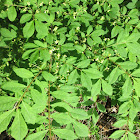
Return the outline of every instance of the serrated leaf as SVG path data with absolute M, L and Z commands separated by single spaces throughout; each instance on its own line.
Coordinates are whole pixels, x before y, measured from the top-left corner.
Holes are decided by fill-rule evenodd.
M 16 74 L 17 75 L 22 78 L 29 78 L 34 77 L 33 73 L 30 71 L 24 68 L 13 68 L 13 69 Z
M 125 125 L 126 123 L 127 125 L 127 120 L 120 120 L 116 122 L 112 125 L 115 127 L 119 128 Z
M 8 110 L 13 108 L 15 102 L 19 101 L 18 100 L 17 98 L 8 96 L 0 96 L 0 111 Z
M 131 75 L 136 77 L 140 77 L 140 69 L 136 69 Z
M 43 70 L 42 75 L 46 81 L 50 81 L 55 82 L 56 80 L 56 78 L 50 73 L 46 71 L 44 71 Z
M 97 95 L 100 94 L 101 88 L 101 81 L 99 79 L 92 87 L 91 93 L 92 97 Z
M 9 124 L 12 117 L 12 114 L 14 110 L 13 108 L 12 110 L 10 110 L 6 112 L 4 112 L 4 113 L 0 115 L 0 133 L 7 129 L 8 124 Z
M 81 80 L 82 86 L 86 87 L 88 90 L 91 90 L 92 83 L 90 78 L 85 74 L 82 72 L 81 73 Z
M 17 15 L 17 14 L 16 10 L 14 6 L 10 6 L 12 7 L 8 8 L 8 18 L 10 21 L 14 21 L 16 19 Z
M 30 106 L 26 103 L 22 101 L 21 109 L 21 113 L 22 113 L 24 118 L 26 122 L 31 124 L 35 124 L 36 118 L 35 113 L 37 112 L 34 112 L 31 106 Z
M 134 86 L 136 93 L 138 96 L 139 98 L 140 96 L 140 79 L 136 78 L 134 80 Z
M 70 74 L 68 78 L 68 84 L 72 84 L 75 83 L 78 77 L 78 74 L 76 69 L 74 70 L 70 73 Z
M 113 91 L 113 89 L 111 85 L 104 80 L 102 80 L 102 88 L 105 93 L 110 96 L 112 95 Z
M 72 119 L 68 114 L 64 113 L 54 113 L 51 115 L 51 119 L 52 118 L 58 123 L 61 125 L 63 125 L 70 124 L 72 121 Z
M 52 130 L 54 134 L 56 134 L 59 138 L 63 139 L 67 139 L 66 140 L 70 138 L 73 139 L 77 139 L 77 137 L 72 130 L 64 129 L 56 129 Z
M 111 138 L 116 139 L 121 137 L 126 131 L 124 130 L 117 130 L 112 134 L 111 135 L 109 138 Z
M 16 139 L 19 140 L 23 140 L 23 138 L 27 135 L 28 131 L 27 125 L 26 124 L 19 110 L 17 110 L 16 115 L 12 124 L 11 129 L 11 136 Z
M 47 130 L 43 131 L 42 131 L 28 135 L 26 139 L 27 140 L 42 140 L 45 136 L 45 135 L 47 132 Z
M 78 120 L 84 120 L 89 118 L 89 117 L 86 111 L 82 109 L 76 109 L 76 108 L 72 110 L 71 109 L 70 113 L 72 117 Z
M 14 91 L 12 92 L 17 92 L 23 90 L 26 86 L 22 84 L 18 83 L 14 81 L 11 81 L 4 83 L 1 88 L 5 90 Z
M 22 15 L 20 19 L 20 23 L 22 24 L 30 20 L 32 16 L 32 14 L 26 14 Z
M 27 23 L 26 24 L 23 28 L 23 34 L 25 38 L 30 38 L 34 33 L 34 29 L 35 31 L 34 26 L 34 21 L 31 21 Z
M 76 134 L 80 137 L 87 137 L 89 133 L 88 131 L 88 127 L 85 125 L 79 122 L 75 121 L 74 120 L 73 124 Z
M 106 112 L 106 110 L 104 106 L 102 104 L 98 103 L 97 102 L 97 107 L 99 111 L 104 112 Z

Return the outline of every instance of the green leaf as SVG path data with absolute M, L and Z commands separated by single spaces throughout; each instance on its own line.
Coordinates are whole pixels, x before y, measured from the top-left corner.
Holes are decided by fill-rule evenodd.
M 105 93 L 110 96 L 112 95 L 113 91 L 113 89 L 111 85 L 104 80 L 102 80 L 102 88 Z
M 136 136 L 132 133 L 128 131 L 128 139 L 131 140 L 136 140 Z
M 52 118 L 58 123 L 61 125 L 69 124 L 73 121 L 71 117 L 66 113 L 54 113 L 51 115 L 51 119 Z
M 122 88 L 123 96 L 128 97 L 132 92 L 132 82 L 130 78 L 131 77 L 127 77 L 127 78 Z
M 39 50 L 37 50 L 31 54 L 30 59 L 30 63 L 34 63 L 37 59 L 38 61 L 39 55 Z
M 12 92 L 17 92 L 23 90 L 26 86 L 22 84 L 18 83 L 14 81 L 8 81 L 10 82 L 5 82 L 2 86 L 1 88 L 5 90 L 14 91 Z
M 46 24 L 36 20 L 35 23 L 35 28 L 38 33 L 41 37 L 42 38 L 43 38 L 48 35 L 48 28 Z
M 62 102 L 59 102 L 51 104 L 51 107 L 55 108 L 56 107 L 64 108 L 65 109 L 70 112 L 72 109 L 68 104 L 69 103 Z
M 134 86 L 136 93 L 138 96 L 139 98 L 140 96 L 140 79 L 136 78 L 134 80 Z
M 43 140 L 43 137 L 44 139 L 46 132 L 47 134 L 47 130 L 43 131 L 42 131 L 28 135 L 26 139 L 27 140 Z
M 70 74 L 68 78 L 68 84 L 72 84 L 75 83 L 79 75 L 78 74 L 76 69 L 74 70 L 70 73 Z
M 22 101 L 21 109 L 21 113 L 22 113 L 26 122 L 31 124 L 35 124 L 36 118 L 35 113 L 32 108 L 31 106 L 30 106 L 26 103 Z
M 126 131 L 124 130 L 117 130 L 112 134 L 111 135 L 109 138 L 117 139 L 121 137 Z
M 13 69 L 16 74 L 17 75 L 22 78 L 29 78 L 34 77 L 33 73 L 30 71 L 24 68 L 13 68 Z
M 131 75 L 135 77 L 140 77 L 140 69 L 136 69 Z
M 90 59 L 87 59 L 82 61 L 78 63 L 77 62 L 77 67 L 80 68 L 86 68 L 90 63 Z
M 122 114 L 127 112 L 130 107 L 130 103 L 129 102 L 125 102 L 122 104 L 121 105 L 119 108 L 118 114 Z
M 38 40 L 34 40 L 34 43 L 39 46 L 45 48 L 46 48 L 46 44 Z
M 42 75 L 46 81 L 50 81 L 55 82 L 56 80 L 56 78 L 50 73 L 46 71 L 44 71 L 43 70 Z
M 76 109 L 76 108 L 72 110 L 71 109 L 70 113 L 72 117 L 78 120 L 84 120 L 89 118 L 89 117 L 87 113 L 87 112 L 82 109 Z
M 95 108 L 94 108 L 92 116 L 92 121 L 94 125 L 98 122 L 99 118 L 99 116 Z
M 60 35 L 60 40 L 58 44 L 59 45 L 63 45 L 66 39 L 66 37 L 62 32 Z
M 35 51 L 37 49 L 31 49 L 26 51 L 25 51 L 22 56 L 22 57 L 24 60 L 29 58 L 29 54 Z
M 50 56 L 49 51 L 45 49 L 46 50 L 42 49 L 40 51 L 40 58 L 44 60 L 45 61 L 46 61 L 50 60 Z
M 122 71 L 117 67 L 115 68 L 111 71 L 111 72 L 109 76 L 108 82 L 110 83 L 108 84 L 112 84 L 115 83 L 118 78 L 123 72 L 124 71 Z
M 92 97 L 100 94 L 101 88 L 101 83 L 100 79 L 92 86 L 91 95 Z
M 0 115 L 0 133 L 7 129 L 7 127 L 9 124 L 12 117 L 12 114 L 14 110 L 13 108 L 12 110 L 10 110 L 6 112 L 4 112 L 4 113 Z
M 74 120 L 73 124 L 76 134 L 80 137 L 87 137 L 89 133 L 88 131 L 88 127 L 85 125 L 79 122 L 75 121 Z
M 81 80 L 82 86 L 86 87 L 88 90 L 91 90 L 92 83 L 90 78 L 85 74 L 82 72 L 81 73 Z
M 16 19 L 17 15 L 17 14 L 16 10 L 14 6 L 10 6 L 12 7 L 8 8 L 8 18 L 10 21 L 14 21 Z
M 23 29 L 23 34 L 25 38 L 30 38 L 34 33 L 34 29 L 35 31 L 34 26 L 34 21 L 31 21 L 27 23 L 26 24 Z
M 119 32 L 120 29 L 119 26 L 116 25 L 112 30 L 111 33 L 111 38 L 115 37 Z
M 125 61 L 125 62 L 116 63 L 118 64 L 122 67 L 121 68 L 129 70 L 131 70 L 137 67 L 137 63 L 129 61 Z
M 135 42 L 136 43 L 132 42 L 134 43 L 126 43 L 127 47 L 132 54 L 134 54 L 138 55 L 139 54 L 140 56 L 140 47 L 139 43 Z
M 79 100 L 79 97 L 75 95 L 77 94 L 73 93 L 70 94 L 64 91 L 60 90 L 56 91 L 55 91 L 51 93 L 55 98 L 60 99 L 67 102 L 68 104 L 69 102 L 72 106 L 74 102 L 75 103 L 77 104 Z
M 45 109 L 45 107 L 47 102 L 46 95 L 47 94 L 43 94 L 39 92 L 39 91 L 35 89 L 31 89 L 31 96 L 34 102 L 39 105 L 43 105 Z
M 66 139 L 66 140 L 70 138 L 74 140 L 75 139 L 77 139 L 77 137 L 72 130 L 64 129 L 55 129 L 53 130 L 52 130 L 54 134 L 56 134 L 58 137 L 62 139 Z
M 16 32 L 13 30 L 11 30 L 11 33 L 8 29 L 4 28 L 1 28 L 0 31 L 1 31 L 1 35 L 4 37 L 12 39 L 16 37 Z M 12 31 L 13 31 L 13 32 L 12 33 Z
M 36 13 L 35 16 L 35 18 L 39 20 L 40 21 L 47 21 L 47 17 L 48 19 L 47 14 L 43 13 Z
M 118 128 L 123 127 L 126 123 L 127 125 L 127 120 L 120 120 L 116 122 L 113 124 L 113 126 Z
M 98 103 L 97 102 L 97 107 L 99 111 L 104 112 L 106 112 L 106 110 L 104 106 L 102 104 Z
M 136 109 L 135 105 L 132 104 L 130 109 L 129 110 L 129 120 L 130 118 L 132 122 L 135 118 L 137 114 L 138 110 L 139 109 Z
M 32 14 L 26 14 L 22 15 L 20 19 L 20 23 L 22 24 L 28 21 L 32 18 Z
M 87 41 L 88 45 L 92 47 L 94 44 L 93 40 L 89 37 L 87 37 Z
M 93 31 L 93 27 L 90 25 L 87 30 L 87 36 Z
M 86 73 L 86 75 L 92 79 L 98 79 L 102 77 L 103 77 L 102 73 L 96 69 L 94 68 L 91 68 L 87 69 L 81 70 Z
M 11 136 L 17 140 L 23 140 L 23 138 L 27 135 L 28 131 L 27 125 L 26 124 L 19 110 L 19 108 L 16 113 L 16 115 L 12 124 L 11 129 Z
M 18 100 L 17 98 L 8 96 L 0 96 L 0 111 L 9 110 L 13 108 L 15 102 L 19 101 Z

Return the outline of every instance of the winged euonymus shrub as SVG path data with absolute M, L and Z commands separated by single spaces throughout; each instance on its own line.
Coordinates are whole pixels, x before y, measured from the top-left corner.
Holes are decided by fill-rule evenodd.
M 0 0 L 0 59 L 0 111 L 0 133 L 6 130 L 8 134 L 16 140 L 20 140 L 24 139 L 28 140 L 57 139 L 67 139 L 71 140 L 78 139 L 93 139 L 94 131 L 101 114 L 106 112 L 105 105 L 101 101 L 105 103 L 109 97 L 113 106 L 119 106 L 118 113 L 114 114 L 117 120 L 114 125 L 117 129 L 109 138 L 125 140 L 135 140 L 137 136 L 136 134 L 139 128 L 139 118 L 140 104 L 139 102 L 140 92 L 140 27 L 139 14 L 140 2 L 136 0 L 54 0 Z

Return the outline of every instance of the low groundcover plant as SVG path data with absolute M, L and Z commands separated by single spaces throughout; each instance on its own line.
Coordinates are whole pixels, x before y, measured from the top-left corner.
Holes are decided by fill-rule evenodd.
M 139 100 L 140 96 L 140 23 L 139 19 L 140 11 L 140 1 L 136 0 L 0 0 L 0 133 L 5 132 L 12 138 L 16 140 L 50 140 L 61 139 L 76 140 L 102 139 L 98 125 L 101 115 L 107 113 L 106 103 L 110 100 L 111 104 L 110 108 L 114 107 L 115 111 L 108 114 L 114 116 L 116 120 L 113 126 L 115 131 L 107 138 L 126 140 L 134 140 L 139 139 L 138 133 L 140 126 L 139 118 L 140 104 Z

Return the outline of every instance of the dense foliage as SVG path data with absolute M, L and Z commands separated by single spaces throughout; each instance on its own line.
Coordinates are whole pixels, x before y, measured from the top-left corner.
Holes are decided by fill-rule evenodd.
M 111 101 L 111 107 L 119 109 L 108 115 L 114 115 L 116 121 L 113 125 L 116 129 L 109 138 L 125 140 L 136 140 L 137 136 L 136 133 L 139 128 L 140 94 L 140 26 L 139 15 L 140 1 L 136 0 L 18 0 L 0 0 L 0 133 L 6 130 L 9 135 L 16 140 L 20 140 L 24 139 L 28 140 L 57 139 L 66 139 L 71 140 L 84 138 L 88 140 L 95 135 L 97 139 L 101 139 L 96 126 L 100 118 L 101 114 L 107 113 L 106 103 L 109 98 Z

